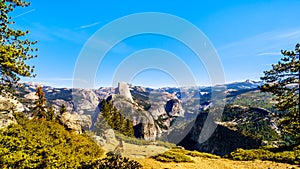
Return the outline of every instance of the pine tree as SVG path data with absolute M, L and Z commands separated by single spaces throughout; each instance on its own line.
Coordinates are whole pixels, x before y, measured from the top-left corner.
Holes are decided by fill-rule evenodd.
M 266 92 L 270 92 L 274 94 L 276 102 L 275 107 L 284 113 L 278 114 L 281 119 L 281 125 L 286 133 L 293 135 L 300 144 L 300 119 L 299 102 L 300 72 L 300 62 L 299 58 L 300 48 L 300 44 L 297 44 L 294 51 L 290 51 L 282 50 L 283 58 L 277 64 L 273 64 L 271 70 L 263 72 L 265 75 L 261 79 L 266 83 L 260 87 L 261 91 Z
M 103 99 L 101 103 L 101 110 L 100 110 L 102 115 L 103 115 L 104 118 L 108 118 L 110 112 L 109 109 L 108 105 L 105 99 Z
M 128 119 L 126 119 L 125 124 L 125 128 L 124 126 L 125 130 L 124 132 L 126 133 L 124 135 L 132 137 L 134 137 L 134 131 L 132 122 Z
M 32 112 L 34 116 L 40 119 L 45 118 L 43 119 L 47 119 L 46 104 L 46 98 L 44 97 L 44 93 L 41 86 L 38 86 L 36 90 L 36 96 L 38 97 L 36 101 L 35 100 L 35 105 L 32 109 Z
M 48 107 L 46 120 L 49 121 L 55 121 L 56 117 L 56 114 L 54 109 L 52 105 L 52 104 Z
M 125 132 L 124 131 L 125 120 L 124 117 L 119 111 L 117 115 L 118 117 L 118 123 L 119 129 L 121 132 Z
M 0 0 L 0 9 L 1 13 L 0 18 L 0 95 L 11 95 L 16 87 L 19 86 L 18 82 L 22 76 L 25 77 L 34 77 L 33 70 L 34 66 L 30 66 L 25 63 L 25 61 L 37 57 L 34 53 L 38 49 L 31 47 L 37 42 L 35 41 L 33 42 L 25 38 L 29 31 L 24 31 L 17 29 L 13 26 L 16 22 L 12 21 L 11 12 L 13 12 L 16 7 L 26 7 L 31 4 L 21 0 Z
M 66 112 L 66 106 L 63 104 L 62 104 L 59 112 L 60 114 L 61 115 Z
M 98 120 L 96 124 L 95 125 L 95 133 L 100 134 L 105 130 L 109 128 L 111 128 L 125 135 L 130 136 L 134 136 L 133 125 L 131 121 L 127 119 L 125 119 L 124 115 L 117 110 L 114 106 L 112 102 L 107 101 L 103 99 L 101 102 L 101 107 L 100 112 L 98 116 Z

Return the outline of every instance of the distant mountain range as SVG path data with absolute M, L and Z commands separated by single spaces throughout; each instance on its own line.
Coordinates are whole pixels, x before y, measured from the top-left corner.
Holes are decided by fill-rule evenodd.
M 55 108 L 59 108 L 62 103 L 66 105 L 68 111 L 81 114 L 89 114 L 91 115 L 101 99 L 105 99 L 109 96 L 115 93 L 116 88 L 110 87 L 101 87 L 97 89 L 80 89 L 62 88 L 58 88 L 50 86 L 42 85 L 38 83 L 32 83 L 24 83 L 25 89 L 20 91 L 20 97 L 28 99 L 34 99 L 35 97 L 34 93 L 37 86 L 41 85 L 49 102 L 53 104 Z M 205 100 L 205 95 L 209 95 L 213 87 L 183 87 L 181 88 L 167 87 L 155 89 L 139 86 L 135 86 L 128 84 L 131 94 L 134 98 L 139 96 L 136 95 L 143 96 L 152 95 L 156 93 L 163 93 L 169 95 L 169 98 L 174 97 L 178 98 L 183 102 L 187 101 L 191 102 L 191 99 L 202 98 L 201 100 Z M 225 85 L 226 89 L 225 93 L 233 95 L 239 91 L 256 90 L 260 84 L 261 86 L 263 82 L 258 82 L 247 80 L 243 82 L 238 82 L 227 84 Z M 77 106 L 74 102 L 78 102 Z M 199 110 L 193 110 L 197 112 Z
M 233 150 L 238 147 L 248 148 L 255 147 L 265 144 L 271 144 L 273 140 L 278 139 L 280 132 L 277 126 L 277 120 L 270 116 L 273 112 L 271 95 L 267 93 L 260 93 L 258 87 L 263 83 L 250 80 L 226 84 L 221 86 L 207 87 L 185 87 L 179 88 L 171 87 L 167 87 L 155 89 L 139 86 L 134 86 L 123 82 L 119 83 L 118 88 L 108 87 L 101 87 L 97 89 L 81 89 L 59 88 L 48 86 L 42 86 L 48 101 L 58 111 L 63 103 L 66 107 L 68 112 L 82 116 L 89 120 L 85 120 L 83 125 L 86 130 L 93 129 L 93 126 L 98 120 L 101 108 L 99 102 L 103 99 L 113 102 L 114 106 L 128 118 L 133 122 L 136 137 L 142 138 L 146 140 L 155 140 L 157 139 L 170 141 L 183 146 L 187 148 L 219 154 L 225 154 Z M 217 127 L 216 131 L 208 141 L 201 144 L 197 142 L 206 117 L 209 112 L 220 108 L 220 102 L 224 102 L 226 106 L 221 117 L 214 119 Z M 23 105 L 24 112 L 28 111 L 33 101 L 36 97 L 34 93 L 36 88 L 39 84 L 33 83 L 24 83 L 25 88 L 19 90 L 20 100 Z M 212 99 L 212 91 L 218 87 L 222 87 L 218 92 L 223 94 L 224 98 L 217 100 Z M 235 144 L 235 138 L 239 138 L 239 143 Z M 230 144 L 226 149 L 221 147 Z

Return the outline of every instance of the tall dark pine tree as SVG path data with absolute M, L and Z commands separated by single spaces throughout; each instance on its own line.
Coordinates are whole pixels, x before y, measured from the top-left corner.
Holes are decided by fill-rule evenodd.
M 125 118 L 123 114 L 118 111 L 114 106 L 112 102 L 107 101 L 103 99 L 101 103 L 101 109 L 99 114 L 97 118 L 98 121 L 97 122 L 95 125 L 95 133 L 101 135 L 106 129 L 111 128 L 127 136 L 134 136 L 134 134 L 133 125 L 131 121 Z
M 25 63 L 26 60 L 36 57 L 33 53 L 38 49 L 31 47 L 37 42 L 26 39 L 26 35 L 30 32 L 20 30 L 13 26 L 15 23 L 12 19 L 11 14 L 16 7 L 26 7 L 30 4 L 22 0 L 0 0 L 0 53 L 0 95 L 11 95 L 16 87 L 18 86 L 18 82 L 22 76 L 25 77 L 34 77 L 33 70 L 34 66 L 30 66 Z
M 46 102 L 46 98 L 44 97 L 44 93 L 41 86 L 38 86 L 36 90 L 36 96 L 38 97 L 36 101 L 35 100 L 35 105 L 31 110 L 34 116 L 40 119 L 42 118 L 47 119 Z
M 62 104 L 59 112 L 60 114 L 60 115 L 66 112 L 67 110 L 66 111 L 66 106 L 63 104 Z
M 51 121 L 55 121 L 56 117 L 56 114 L 52 104 L 47 108 L 47 115 L 46 120 Z
M 266 83 L 260 87 L 261 91 L 266 92 L 270 92 L 274 94 L 276 102 L 275 107 L 279 110 L 283 112 L 278 115 L 281 117 L 281 123 L 284 131 L 294 136 L 296 141 L 300 142 L 300 118 L 299 103 L 300 71 L 300 62 L 299 58 L 300 48 L 300 44 L 297 44 L 294 51 L 290 51 L 282 50 L 281 52 L 283 56 L 280 61 L 276 64 L 272 64 L 272 69 L 264 72 L 265 75 L 261 79 Z
M 134 137 L 134 131 L 132 122 L 128 119 L 125 120 L 124 132 L 126 136 Z

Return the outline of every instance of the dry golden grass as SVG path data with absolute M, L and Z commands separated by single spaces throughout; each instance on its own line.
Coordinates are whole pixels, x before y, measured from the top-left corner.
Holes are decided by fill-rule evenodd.
M 213 159 L 197 157 L 192 158 L 196 162 L 190 163 L 165 163 L 159 162 L 153 159 L 148 158 L 144 159 L 134 159 L 141 163 L 144 169 L 269 169 L 267 168 L 274 169 L 293 169 L 300 168 L 299 166 L 286 164 L 267 161 L 234 161 L 226 159 Z
M 141 163 L 144 169 L 270 169 L 296 169 L 300 168 L 300 166 L 287 164 L 268 161 L 262 161 L 258 160 L 252 161 L 236 161 L 220 158 L 222 159 L 214 159 L 199 157 L 191 157 L 194 162 L 182 163 L 176 163 L 172 162 L 170 163 L 166 163 L 160 162 L 148 157 L 167 151 L 168 149 L 164 147 L 152 145 L 136 145 L 132 144 L 124 143 L 124 151 L 121 155 L 128 157 Z M 112 143 L 104 144 L 103 149 L 107 152 L 112 151 L 119 143 L 116 139 L 110 142 Z
M 140 158 L 144 158 L 156 155 L 164 152 L 168 150 L 167 148 L 161 146 L 149 145 L 137 145 L 125 143 L 123 145 L 124 152 L 122 154 L 123 156 L 131 158 L 136 158 L 134 159 Z M 119 143 L 117 140 L 113 140 L 109 143 L 107 143 L 103 146 L 102 147 L 106 152 L 113 151 Z

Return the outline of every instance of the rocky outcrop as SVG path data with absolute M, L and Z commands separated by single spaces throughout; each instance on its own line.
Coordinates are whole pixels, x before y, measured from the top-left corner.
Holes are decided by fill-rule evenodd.
M 172 99 L 168 101 L 165 106 L 165 110 L 167 114 L 171 117 L 175 117 L 176 115 L 176 117 L 180 116 L 183 117 L 184 115 L 184 111 L 181 105 L 179 100 L 177 99 Z
M 60 120 L 68 129 L 73 130 L 78 133 L 82 133 L 82 130 L 89 130 L 91 126 L 91 116 L 89 115 L 87 115 L 73 114 L 66 112 L 60 116 Z
M 155 141 L 157 136 L 157 129 L 155 124 L 153 123 L 138 123 L 138 124 L 134 126 L 135 133 L 135 137 L 145 139 L 143 140 Z
M 104 138 L 106 143 L 110 143 L 114 141 L 115 139 L 116 141 L 114 130 L 112 129 L 109 129 L 105 130 L 103 134 L 103 138 Z
M 90 129 L 92 124 L 91 117 L 90 115 L 79 115 L 78 118 L 82 127 L 83 130 L 89 130 Z
M 115 94 L 110 95 L 106 100 L 112 102 L 115 108 L 117 108 L 124 117 L 128 118 L 132 121 L 134 128 L 136 138 L 142 138 L 146 140 L 155 140 L 159 137 L 165 132 L 168 132 L 173 121 L 178 117 L 184 117 L 184 111 L 179 100 L 176 95 L 164 92 L 156 92 L 147 88 L 137 87 L 133 87 L 132 91 L 129 90 L 129 86 L 125 83 L 121 82 L 115 90 Z M 101 104 L 99 103 L 92 117 L 92 125 L 91 129 L 93 130 L 96 122 L 101 109 Z M 133 93 L 133 98 L 131 93 Z
M 4 110 L 9 110 L 9 109 L 14 111 L 17 112 L 23 112 L 25 109 L 24 105 L 21 103 L 15 98 L 16 99 L 11 98 L 7 98 L 2 96 L 0 96 L 0 105 L 1 103 L 0 111 L 1 109 Z
M 4 128 L 12 124 L 16 124 L 17 122 L 15 118 L 12 113 L 13 112 L 1 111 L 0 109 L 0 129 L 3 128 Z
M 79 119 L 79 115 L 77 114 L 73 114 L 66 112 L 61 115 L 60 120 L 63 124 L 65 126 L 69 129 L 74 131 L 80 134 L 82 133 L 82 129 L 81 122 Z
M 104 131 L 100 136 L 96 135 L 93 135 L 91 136 L 96 143 L 101 146 L 103 146 L 107 143 L 113 143 L 117 141 L 115 135 L 114 130 L 112 129 L 108 129 Z
M 103 145 L 107 142 L 106 141 L 103 137 L 95 135 L 93 135 L 92 138 L 98 145 L 103 146 L 105 146 Z
M 146 140 L 155 140 L 158 132 L 157 127 L 153 118 L 149 112 L 144 110 L 143 109 L 142 107 L 135 103 L 130 102 L 125 99 L 125 97 L 118 95 L 111 100 L 116 108 L 120 111 L 124 117 L 128 118 L 132 121 L 134 128 L 135 136 L 138 138 L 142 138 Z
M 17 122 L 13 114 L 14 111 L 18 111 L 19 112 L 24 110 L 23 105 L 19 102 L 18 101 L 13 99 L 7 98 L 0 96 L 0 129 L 3 128 L 4 128 L 12 124 L 16 124 Z
M 134 102 L 131 94 L 130 91 L 128 84 L 124 82 L 120 82 L 119 81 L 118 86 L 115 91 L 115 94 L 122 96 L 126 99 L 130 100 L 129 101 L 133 103 Z

